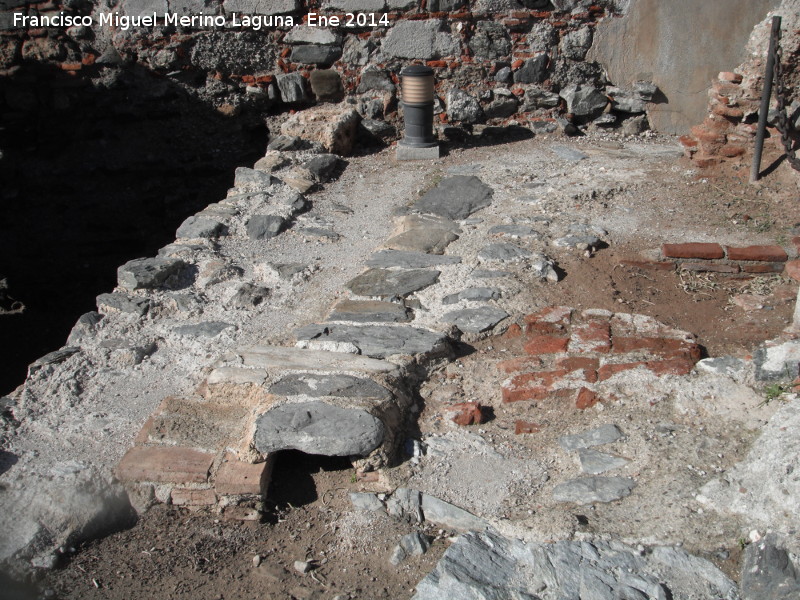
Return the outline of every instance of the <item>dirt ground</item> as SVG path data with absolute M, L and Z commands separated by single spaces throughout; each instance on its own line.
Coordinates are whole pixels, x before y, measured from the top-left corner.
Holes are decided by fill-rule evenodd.
M 376 488 L 358 480 L 348 462 L 286 453 L 279 458 L 270 493 L 271 511 L 263 523 L 222 522 L 208 517 L 192 516 L 178 508 L 158 506 L 141 516 L 135 526 L 73 550 L 58 569 L 44 575 L 36 586 L 44 598 L 154 598 L 195 600 L 289 598 L 408 598 L 417 582 L 434 567 L 454 533 L 429 526 L 423 530 L 433 539 L 430 551 L 422 557 L 412 557 L 396 568 L 387 559 L 401 536 L 417 529 L 384 516 L 353 512 L 346 492 Z M 791 320 L 797 286 L 777 275 L 745 279 L 644 270 L 619 264 L 621 260 L 641 258 L 665 241 L 693 241 L 685 236 L 704 228 L 724 242 L 779 243 L 788 247 L 800 217 L 797 207 L 797 176 L 782 163 L 757 186 L 747 184 L 748 164 L 695 173 L 684 159 L 667 158 L 640 184 L 602 200 L 609 205 L 640 205 L 657 228 L 634 231 L 591 256 L 565 252 L 556 257 L 564 275 L 560 283 L 532 293 L 530 311 L 550 303 L 641 313 L 696 334 L 709 355 L 748 355 L 759 342 L 776 336 Z M 477 163 L 497 153 L 516 151 L 513 145 L 455 149 L 445 160 L 447 165 Z M 696 549 L 734 576 L 739 555 L 733 531 L 726 531 L 730 544 L 717 552 L 699 542 Z M 482 431 L 485 437 L 494 435 L 529 457 L 532 443 L 520 444 L 507 430 L 506 418 L 498 418 Z M 371 172 L 392 162 L 390 152 L 352 158 L 348 169 Z M 731 300 L 739 293 L 765 294 L 764 308 L 746 312 Z M 493 369 L 490 362 L 476 359 L 494 344 L 490 338 L 475 345 L 473 378 L 481 379 L 480 368 Z M 561 415 L 563 428 L 586 417 L 578 411 Z M 410 476 L 408 463 L 386 478 L 397 481 Z M 294 568 L 295 561 L 312 561 L 313 569 L 304 575 Z M 731 439 L 746 443 L 752 434 L 731 431 Z M 434 406 L 429 406 L 420 419 L 440 419 Z M 745 450 L 743 444 L 725 458 L 731 462 Z M 421 423 L 421 430 L 436 430 L 434 421 Z M 778 158 L 768 147 L 765 166 Z M 593 144 L 615 144 L 613 139 L 598 138 Z M 593 514 L 587 530 L 603 518 Z M 677 432 L 688 440 L 693 431 Z

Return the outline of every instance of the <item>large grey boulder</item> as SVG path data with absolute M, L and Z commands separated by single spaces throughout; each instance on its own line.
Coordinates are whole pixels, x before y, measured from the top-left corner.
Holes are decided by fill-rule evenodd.
M 224 225 L 215 219 L 204 217 L 190 216 L 180 225 L 176 232 L 176 238 L 181 239 L 200 239 L 215 238 L 224 232 Z
M 437 187 L 429 191 L 412 206 L 416 212 L 435 214 L 453 220 L 465 219 L 475 212 L 490 205 L 493 193 L 492 188 L 483 183 L 478 177 L 472 176 L 457 175 L 443 179 Z
M 778 530 L 794 530 L 800 520 L 800 464 L 800 400 L 795 399 L 782 406 L 772 417 L 744 460 L 736 465 L 721 477 L 706 484 L 700 491 L 697 500 L 714 508 L 719 512 L 745 515 L 750 522 Z
M 491 532 L 463 534 L 446 552 L 433 571 L 418 584 L 413 600 L 469 599 L 492 600 L 557 600 L 615 600 L 619 599 L 696 600 L 702 599 L 739 600 L 737 586 L 709 561 L 695 557 L 680 549 L 668 547 L 656 547 L 644 553 L 618 542 L 559 541 L 552 543 L 533 543 L 510 539 Z
M 608 98 L 602 93 L 593 87 L 585 85 L 572 84 L 567 86 L 560 92 L 560 96 L 567 102 L 567 112 L 580 117 L 595 115 L 602 111 L 608 103 Z
M 380 420 L 361 409 L 339 407 L 319 401 L 283 404 L 267 411 L 257 419 L 254 445 L 261 452 L 265 454 L 282 450 L 293 449 L 312 454 L 331 456 L 365 456 L 378 447 L 383 441 L 385 433 L 383 424 Z
M 383 53 L 390 58 L 423 59 L 423 60 L 436 59 L 446 56 L 460 56 L 460 45 L 456 38 L 449 33 L 442 31 L 443 22 L 438 19 L 429 19 L 416 21 L 406 20 L 400 21 L 389 30 L 382 44 Z
M 295 46 L 292 50 L 290 57 L 290 61 L 305 64 L 312 64 L 320 66 L 329 66 L 341 57 L 342 51 L 341 47 L 326 45 L 309 44 Z
M 581 28 L 567 33 L 561 38 L 560 48 L 562 55 L 567 58 L 579 61 L 584 60 L 593 42 L 593 29 L 587 26 Z
M 477 98 L 466 92 L 457 88 L 451 88 L 447 93 L 446 98 L 447 116 L 450 121 L 456 121 L 466 123 L 475 123 L 481 120 L 483 116 L 483 111 Z
M 247 222 L 246 228 L 249 239 L 254 240 L 263 240 L 270 239 L 278 235 L 285 223 L 285 219 L 277 215 L 253 215 Z
M 4 484 L 0 489 L 0 532 L 0 564 L 18 560 L 40 567 L 53 567 L 57 560 L 57 549 L 63 546 L 70 547 L 108 533 L 133 521 L 133 511 L 127 495 L 121 485 L 113 483 L 90 466 L 80 462 L 68 461 L 53 464 L 46 472 L 41 473 L 28 469 L 24 473 L 14 474 L 14 468 L 4 476 Z
M 800 574 L 797 567 L 788 552 L 780 546 L 779 538 L 774 534 L 768 534 L 765 538 L 747 546 L 742 567 L 741 580 L 741 592 L 744 600 L 794 600 L 800 597 Z
M 170 279 L 179 275 L 186 265 L 182 260 L 174 258 L 140 258 L 129 261 L 118 268 L 117 273 L 119 286 L 127 290 L 148 289 L 153 289 L 168 283 Z
M 507 30 L 501 23 L 493 21 L 481 21 L 476 24 L 475 32 L 468 45 L 474 56 L 480 59 L 491 60 L 500 58 L 509 55 L 512 45 Z
M 300 73 L 290 73 L 288 74 L 281 74 L 277 76 L 276 80 L 280 94 L 281 100 L 285 103 L 296 103 L 305 102 L 308 98 L 306 90 L 305 78 Z
M 549 58 L 547 54 L 540 54 L 525 61 L 522 67 L 514 73 L 514 82 L 524 84 L 535 84 L 542 83 L 546 78 L 547 70 L 549 63 Z

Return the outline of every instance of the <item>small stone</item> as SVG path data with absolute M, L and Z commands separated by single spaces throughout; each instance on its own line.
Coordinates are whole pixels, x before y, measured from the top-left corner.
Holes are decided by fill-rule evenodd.
M 461 531 L 483 531 L 488 525 L 487 521 L 470 513 L 463 509 L 427 494 L 422 494 L 422 511 L 426 520 L 447 527 Z
M 270 151 L 293 151 L 302 149 L 306 143 L 298 136 L 282 135 L 277 135 L 270 138 L 267 148 Z
M 297 560 L 299 561 L 294 561 L 293 565 L 295 570 L 300 573 L 305 574 L 309 572 L 313 569 L 313 564 L 308 561 L 301 561 Z
M 415 532 L 403 536 L 400 541 L 400 545 L 408 556 L 420 556 L 426 553 L 430 547 L 430 541 L 427 535 L 420 532 Z
M 257 568 L 261 564 L 262 558 L 260 555 L 257 554 L 253 556 L 252 561 L 253 567 Z
M 744 372 L 746 368 L 746 361 L 732 356 L 719 357 L 703 359 L 696 363 L 695 367 L 698 371 L 731 377 L 735 379 L 739 379 L 743 377 Z
M 485 302 L 491 300 L 496 300 L 501 298 L 501 291 L 497 288 L 479 287 L 469 288 L 457 293 L 445 296 L 441 302 L 445 305 L 454 304 L 462 300 L 471 301 L 481 301 Z
M 151 306 L 151 302 L 149 298 L 138 297 L 120 293 L 108 293 L 106 294 L 100 294 L 96 299 L 98 310 L 103 313 L 107 313 L 109 310 L 134 314 L 140 317 L 145 315 Z
M 405 560 L 407 556 L 405 551 L 399 543 L 393 550 L 390 556 L 389 561 L 393 566 L 397 566 L 401 564 Z
M 271 292 L 269 288 L 247 283 L 240 285 L 235 294 L 228 300 L 227 305 L 232 308 L 244 309 L 248 309 L 261 304 L 270 296 Z

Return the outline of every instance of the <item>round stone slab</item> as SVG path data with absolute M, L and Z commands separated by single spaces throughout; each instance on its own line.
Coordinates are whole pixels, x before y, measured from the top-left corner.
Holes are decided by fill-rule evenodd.
M 274 408 L 261 415 L 256 421 L 255 446 L 262 453 L 293 449 L 312 454 L 331 456 L 365 456 L 380 445 L 384 438 L 384 427 L 381 421 L 363 410 L 342 408 L 325 403 L 311 402 L 284 404 Z

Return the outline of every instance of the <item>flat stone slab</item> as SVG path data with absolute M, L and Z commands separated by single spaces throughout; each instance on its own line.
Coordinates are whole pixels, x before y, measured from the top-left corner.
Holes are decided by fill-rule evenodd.
M 399 370 L 398 366 L 386 361 L 353 354 L 304 349 L 292 347 L 264 346 L 254 346 L 240 352 L 244 365 L 272 371 L 286 370 L 293 371 L 317 371 L 338 372 L 345 371 L 367 373 L 391 373 Z
M 391 399 L 392 395 L 388 390 L 374 381 L 345 374 L 317 374 L 299 373 L 285 376 L 270 387 L 270 393 L 285 396 L 295 396 L 300 395 L 314 397 L 371 398 L 385 400 Z
M 421 506 L 425 521 L 429 521 L 447 527 L 461 531 L 482 531 L 488 526 L 488 522 L 459 507 L 427 494 L 422 494 Z
M 572 502 L 577 504 L 606 503 L 621 499 L 629 495 L 636 484 L 633 479 L 622 477 L 609 477 L 594 476 L 574 479 L 558 485 L 553 489 L 553 498 L 559 502 Z
M 313 324 L 298 329 L 295 334 L 297 340 L 311 340 L 353 343 L 365 355 L 380 358 L 395 355 L 410 355 L 435 353 L 447 351 L 447 339 L 443 334 L 409 326 Z
M 444 265 L 457 264 L 461 263 L 461 257 L 457 256 L 448 256 L 409 251 L 395 250 L 382 250 L 370 256 L 366 261 L 366 265 L 370 267 L 379 267 L 383 268 L 398 267 L 407 269 L 424 268 L 440 265 Z
M 458 239 L 458 235 L 451 230 L 434 226 L 429 227 L 419 227 L 407 230 L 392 237 L 384 243 L 385 248 L 401 251 L 405 251 L 421 253 L 442 254 L 449 244 Z
M 118 285 L 126 290 L 147 289 L 156 288 L 166 283 L 168 279 L 179 274 L 186 265 L 182 260 L 173 258 L 140 258 L 129 261 L 117 269 Z
M 491 329 L 501 321 L 509 316 L 507 312 L 499 308 L 491 306 L 482 306 L 482 307 L 459 310 L 449 312 L 442 316 L 442 321 L 456 325 L 462 332 L 471 333 L 480 333 Z
M 282 450 L 293 449 L 312 454 L 331 456 L 365 456 L 380 445 L 384 438 L 384 427 L 381 421 L 363 410 L 343 408 L 317 401 L 309 402 L 283 404 L 269 410 L 257 418 L 254 445 L 259 451 L 265 454 Z
M 394 270 L 373 268 L 366 271 L 348 282 L 345 286 L 355 294 L 361 296 L 375 297 L 404 296 L 427 287 L 437 282 L 441 271 L 428 269 Z
M 492 262 L 507 263 L 520 262 L 529 258 L 532 256 L 531 251 L 513 244 L 500 242 L 488 245 L 479 251 L 478 258 L 481 262 Z
M 679 548 L 656 546 L 641 554 L 636 548 L 614 541 L 560 541 L 549 543 L 525 542 L 504 537 L 492 532 L 462 534 L 447 550 L 433 571 L 417 584 L 413 600 L 467 599 L 500 600 L 512 598 L 531 600 L 536 599 L 605 600 L 622 599 L 714 599 L 739 600 L 736 585 L 709 561 L 691 555 Z
M 502 278 L 511 277 L 515 274 L 509 271 L 488 269 L 475 269 L 469 274 L 473 277 L 481 279 L 487 279 Z
M 179 226 L 176 232 L 176 239 L 204 239 L 215 238 L 221 235 L 225 229 L 224 225 L 216 219 L 200 216 L 190 216 Z
M 580 151 L 566 146 L 558 145 L 551 145 L 550 150 L 559 157 L 567 160 L 577 162 L 588 158 L 590 156 Z
M 408 322 L 412 320 L 413 316 L 408 308 L 397 303 L 381 301 L 365 301 L 341 300 L 332 310 L 328 317 L 328 321 L 345 321 L 362 323 L 375 322 Z
M 607 471 L 622 467 L 628 464 L 630 460 L 621 457 L 603 453 L 593 449 L 584 448 L 578 450 L 578 454 L 582 472 L 588 474 L 595 475 L 603 473 Z
M 567 451 L 572 451 L 611 443 L 621 438 L 623 435 L 619 428 L 613 424 L 609 424 L 577 434 L 563 436 L 557 439 L 562 448 Z
M 429 191 L 416 202 L 413 207 L 418 212 L 438 215 L 454 220 L 465 219 L 475 212 L 490 205 L 492 200 L 493 190 L 477 177 L 473 176 L 456 175 L 442 180 L 437 187 Z
M 489 229 L 488 234 L 491 235 L 502 235 L 511 237 L 541 239 L 542 238 L 542 234 L 533 228 L 526 225 L 511 224 L 507 225 L 497 225 Z
M 231 328 L 235 328 L 234 324 L 220 321 L 209 321 L 204 323 L 182 325 L 173 328 L 172 331 L 180 336 L 194 338 L 212 338 L 218 336 L 225 330 Z

